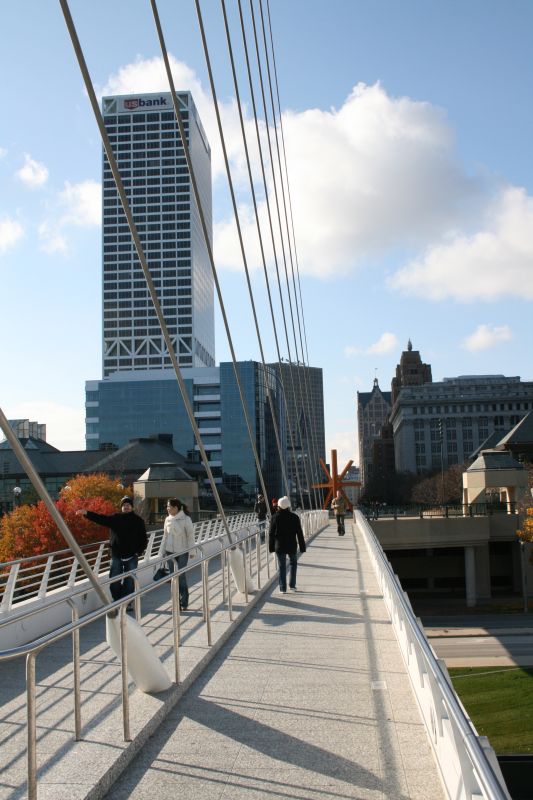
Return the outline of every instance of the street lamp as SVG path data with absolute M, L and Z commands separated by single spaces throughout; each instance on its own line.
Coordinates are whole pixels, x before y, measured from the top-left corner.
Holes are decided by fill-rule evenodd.
M 14 506 L 16 507 L 20 505 L 20 498 L 22 491 L 21 487 L 17 485 L 13 488 L 14 500 Z

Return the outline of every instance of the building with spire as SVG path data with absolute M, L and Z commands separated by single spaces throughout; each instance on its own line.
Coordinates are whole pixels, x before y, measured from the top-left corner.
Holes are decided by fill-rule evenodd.
M 387 422 L 391 408 L 391 392 L 382 392 L 376 376 L 371 392 L 357 392 L 357 412 L 358 422 L 360 478 L 363 492 L 374 473 L 374 463 L 373 456 L 374 442 L 379 439 L 382 426 Z

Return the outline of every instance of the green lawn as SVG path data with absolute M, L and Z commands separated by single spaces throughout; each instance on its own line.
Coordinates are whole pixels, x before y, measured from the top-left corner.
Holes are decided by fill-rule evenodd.
M 488 736 L 492 746 L 497 754 L 512 753 L 533 753 L 533 668 L 496 668 L 485 667 L 481 668 L 454 668 L 449 671 L 455 689 L 480 735 Z

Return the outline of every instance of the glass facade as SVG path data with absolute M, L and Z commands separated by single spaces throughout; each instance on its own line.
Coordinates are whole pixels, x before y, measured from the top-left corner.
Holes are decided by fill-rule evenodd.
M 267 385 L 270 390 L 280 433 L 283 460 L 286 464 L 286 429 L 280 383 L 275 370 L 267 365 L 266 370 L 257 362 L 249 361 L 238 363 L 239 374 L 267 491 L 270 497 L 279 497 L 284 491 L 281 466 L 267 390 Z M 222 441 L 224 481 L 233 492 L 241 485 L 240 491 L 248 495 L 254 495 L 260 488 L 254 456 L 250 444 L 246 421 L 241 405 L 237 382 L 232 363 L 222 363 L 220 367 L 220 401 L 222 425 Z
M 183 367 L 214 366 L 214 333 L 213 280 L 197 206 L 192 195 L 188 170 L 170 94 L 104 97 L 102 103 L 105 124 L 153 280 L 179 363 Z M 119 371 L 167 369 L 172 366 L 152 304 L 105 152 L 103 158 L 103 377 Z M 178 98 L 208 231 L 211 238 L 212 218 L 210 149 L 190 93 L 179 93 Z
M 199 453 L 173 371 L 141 374 L 137 373 L 116 373 L 106 380 L 86 382 L 86 431 L 87 449 L 94 450 L 112 444 L 122 447 L 132 439 L 160 433 L 172 433 L 174 449 L 191 460 L 200 461 Z M 215 479 L 226 486 L 238 498 L 248 498 L 256 492 L 259 483 L 232 363 L 222 363 L 220 367 L 184 369 L 183 375 L 189 397 Z M 273 369 L 252 361 L 238 363 L 243 389 L 268 492 L 277 497 L 283 493 L 282 474 L 266 388 L 268 382 L 274 401 L 282 442 L 286 439 L 285 423 L 278 376 Z

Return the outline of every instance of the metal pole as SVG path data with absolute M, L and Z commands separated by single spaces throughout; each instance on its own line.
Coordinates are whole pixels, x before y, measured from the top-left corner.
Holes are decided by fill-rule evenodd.
M 141 598 L 138 594 L 134 599 L 135 617 L 138 623 L 141 618 Z M 136 574 L 133 576 L 135 592 L 139 591 L 140 587 L 140 582 Z
M 131 741 L 130 727 L 129 708 L 128 678 L 127 659 L 127 644 L 126 621 L 126 605 L 124 602 L 120 607 L 120 633 L 121 655 L 122 700 L 124 741 Z
M 256 534 L 256 556 L 257 578 L 257 585 L 258 591 L 261 587 L 261 579 L 260 575 L 261 565 L 261 544 L 259 530 Z
M 80 671 L 80 635 L 79 628 L 75 627 L 72 632 L 73 668 L 74 707 L 75 737 L 76 742 L 81 740 L 81 712 Z M 79 619 L 78 609 L 70 598 L 67 602 L 71 608 L 72 621 L 74 625 Z
M 241 551 L 242 553 L 243 559 L 244 581 L 244 586 L 245 604 L 248 605 L 248 582 L 247 578 L 246 559 L 246 552 L 244 546 Z
M 27 705 L 27 772 L 28 800 L 37 800 L 37 770 L 36 747 L 36 689 L 35 685 L 36 675 L 36 653 L 32 653 L 27 654 L 26 665 L 26 683 Z
M 209 581 L 208 568 L 209 562 L 205 561 L 202 565 L 203 571 L 204 594 L 205 602 L 205 618 L 207 629 L 207 640 L 208 646 L 212 646 L 212 637 L 211 624 L 209 600 Z
M 228 611 L 230 623 L 233 620 L 232 604 L 231 581 L 231 573 L 229 560 L 227 550 L 224 551 L 225 558 L 225 562 L 227 573 L 228 600 Z
M 178 576 L 174 576 L 171 580 L 171 600 L 172 610 L 173 630 L 174 652 L 175 676 L 176 685 L 180 683 L 179 658 L 180 632 L 179 588 L 178 582 L 179 580 Z

